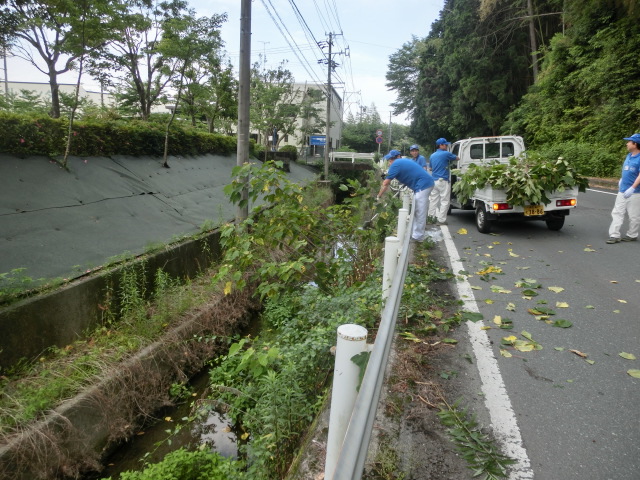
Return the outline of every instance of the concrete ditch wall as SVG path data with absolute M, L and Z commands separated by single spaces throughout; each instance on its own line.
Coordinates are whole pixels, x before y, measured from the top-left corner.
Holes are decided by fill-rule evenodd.
M 186 381 L 203 367 L 206 360 L 220 353 L 221 345 L 211 342 L 201 342 L 194 339 L 207 334 L 227 337 L 247 324 L 251 310 L 256 307 L 248 295 L 232 294 L 218 299 L 197 314 L 186 319 L 162 338 L 116 368 L 97 384 L 64 403 L 48 414 L 45 419 L 6 439 L 0 447 L 0 480 L 40 480 L 60 478 L 78 478 L 86 470 L 100 470 L 100 462 L 119 441 L 133 435 L 141 420 L 169 402 L 168 390 L 173 383 Z

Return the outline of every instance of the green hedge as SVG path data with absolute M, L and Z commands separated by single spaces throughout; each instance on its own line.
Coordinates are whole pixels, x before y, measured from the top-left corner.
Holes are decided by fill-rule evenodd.
M 70 154 L 77 156 L 139 155 L 163 156 L 164 151 L 164 142 L 165 132 L 164 125 L 136 120 L 103 121 L 74 122 Z M 0 138 L 0 152 L 23 156 L 36 155 L 55 156 L 62 155 L 65 151 L 68 122 L 67 118 L 55 119 L 45 116 L 35 116 L 11 114 L 0 112 L 0 130 L 3 134 Z M 178 126 L 170 129 L 169 155 L 186 155 L 213 154 L 228 155 L 236 151 L 236 138 L 218 134 L 211 134 Z

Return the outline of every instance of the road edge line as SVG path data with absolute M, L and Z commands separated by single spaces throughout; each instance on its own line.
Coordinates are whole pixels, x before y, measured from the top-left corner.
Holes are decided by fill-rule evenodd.
M 496 439 L 502 444 L 505 454 L 517 462 L 510 467 L 510 480 L 530 480 L 535 477 L 525 448 L 515 414 L 502 377 L 497 360 L 494 356 L 487 332 L 481 328 L 485 325 L 483 321 L 474 322 L 468 321 L 466 323 L 480 378 L 486 406 L 489 412 L 493 429 Z M 456 278 L 456 287 L 459 299 L 463 302 L 465 310 L 479 313 L 479 309 L 472 289 L 466 277 L 460 277 L 457 272 L 465 270 L 448 228 L 444 224 L 441 228 L 445 245 L 449 256 L 452 272 Z

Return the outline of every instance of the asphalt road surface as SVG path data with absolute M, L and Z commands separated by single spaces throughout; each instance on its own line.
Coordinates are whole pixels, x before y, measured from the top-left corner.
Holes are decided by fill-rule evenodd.
M 640 242 L 605 244 L 615 195 L 604 191 L 590 190 L 579 195 L 577 208 L 567 218 L 563 229 L 556 232 L 548 230 L 544 222 L 520 222 L 495 224 L 491 235 L 477 232 L 473 212 L 454 210 L 442 230 L 445 238 L 450 237 L 460 259 L 463 272 L 453 271 L 469 284 L 479 312 L 483 314 L 489 349 L 496 360 L 519 431 L 525 459 L 525 471 L 514 474 L 512 478 L 547 480 L 640 480 L 640 381 L 626 373 L 631 369 L 640 369 Z M 543 349 L 523 352 L 501 344 L 502 338 L 512 335 L 525 342 L 524 331 Z M 551 308 L 555 314 L 539 320 L 528 309 Z M 496 316 L 513 321 L 513 330 L 500 329 L 494 321 Z M 560 320 L 571 322 L 569 329 L 550 324 Z M 622 358 L 620 353 L 635 354 L 636 360 Z M 523 280 L 538 287 L 515 286 Z M 503 271 L 481 275 L 489 267 Z M 525 290 L 533 290 L 537 295 L 528 296 Z

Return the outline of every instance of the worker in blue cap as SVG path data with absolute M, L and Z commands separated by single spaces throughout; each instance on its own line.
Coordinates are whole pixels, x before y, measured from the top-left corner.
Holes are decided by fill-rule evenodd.
M 432 177 L 419 165 L 411 159 L 403 158 L 400 151 L 393 149 L 384 157 L 388 161 L 389 169 L 377 196 L 378 201 L 389 187 L 391 180 L 396 179 L 414 192 L 414 219 L 411 239 L 420 243 L 425 240 L 426 236 L 425 228 L 429 206 L 429 196 L 434 184 Z
M 605 243 L 610 244 L 620 243 L 620 241 L 627 242 L 637 241 L 640 227 L 640 133 L 635 133 L 629 137 L 625 137 L 628 153 L 623 164 L 621 178 L 619 182 L 619 189 L 611 215 L 612 219 L 609 229 L 609 238 Z M 621 238 L 620 231 L 624 220 L 625 214 L 629 217 L 628 229 L 626 235 Z
M 410 151 L 411 159 L 417 163 L 427 171 L 428 171 L 428 163 L 425 157 L 419 154 L 419 145 L 415 144 L 410 146 Z
M 449 142 L 444 138 L 440 138 L 435 141 L 437 149 L 430 157 L 431 174 L 434 180 L 435 184 L 430 196 L 429 202 L 430 206 L 428 216 L 435 217 L 438 224 L 445 225 L 449 206 L 451 189 L 449 168 L 451 163 L 459 159 L 456 155 L 448 151 Z

